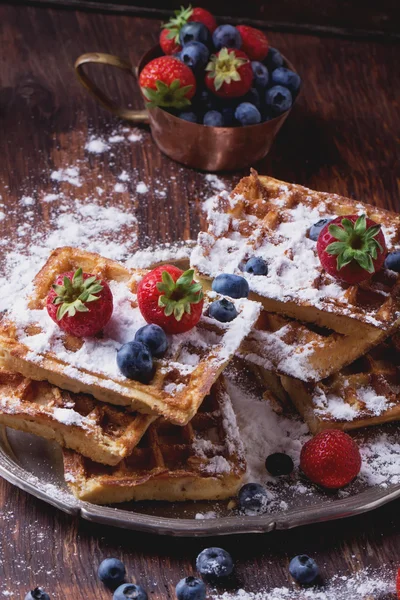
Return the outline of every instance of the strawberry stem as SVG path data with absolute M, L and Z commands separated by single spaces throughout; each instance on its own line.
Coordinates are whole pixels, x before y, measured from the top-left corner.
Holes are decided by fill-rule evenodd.
M 180 321 L 185 313 L 191 314 L 191 305 L 199 303 L 203 297 L 202 287 L 200 283 L 193 282 L 194 269 L 186 270 L 175 282 L 167 271 L 162 271 L 162 282 L 157 283 L 157 289 L 161 294 L 158 300 L 158 305 L 164 308 L 164 312 L 166 316 L 174 315 L 176 320 Z
M 364 213 L 354 222 L 349 219 L 343 218 L 340 225 L 330 225 L 328 228 L 329 233 L 339 241 L 330 243 L 326 249 L 327 254 L 337 255 L 337 267 L 339 271 L 354 260 L 363 269 L 370 273 L 375 273 L 373 261 L 377 259 L 378 251 L 382 252 L 382 246 L 375 238 L 381 229 L 381 225 L 377 224 L 367 228 L 366 216 Z
M 63 277 L 63 285 L 54 284 L 52 287 L 57 294 L 52 303 L 59 306 L 56 316 L 57 320 L 61 320 L 66 315 L 72 317 L 78 312 L 90 312 L 85 304 L 89 302 L 93 302 L 99 299 L 99 296 L 94 295 L 102 291 L 103 287 L 98 279 L 94 275 L 84 280 L 83 271 L 80 267 L 75 271 L 72 280 L 67 277 Z

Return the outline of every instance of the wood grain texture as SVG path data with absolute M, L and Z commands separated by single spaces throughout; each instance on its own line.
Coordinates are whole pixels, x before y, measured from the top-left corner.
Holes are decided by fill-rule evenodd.
M 107 556 L 119 556 L 127 565 L 129 575 L 142 583 L 156 599 L 174 598 L 173 589 L 178 579 L 193 572 L 195 557 L 201 548 L 214 544 L 221 545 L 233 553 L 237 564 L 236 578 L 231 585 L 251 590 L 286 585 L 288 559 L 303 551 L 316 557 L 327 580 L 338 571 L 346 575 L 365 566 L 387 565 L 394 570 L 400 559 L 400 501 L 360 518 L 267 535 L 207 540 L 168 539 L 103 527 L 72 518 L 0 481 L 0 591 L 12 591 L 16 599 L 37 584 L 45 586 L 55 597 L 110 599 L 110 595 L 95 579 L 97 564 Z M 136 63 L 143 52 L 157 40 L 159 23 L 142 18 L 0 5 L 0 195 L 11 210 L 24 193 L 36 196 L 35 225 L 45 232 L 49 219 L 49 208 L 41 197 L 55 188 L 49 181 L 50 171 L 88 158 L 83 146 L 91 130 L 97 135 L 110 133 L 118 122 L 94 103 L 75 80 L 72 67 L 75 57 L 86 51 L 114 52 Z M 335 192 L 399 210 L 399 138 L 400 134 L 398 46 L 287 34 L 270 33 L 271 44 L 281 49 L 295 64 L 305 83 L 296 107 L 278 137 L 269 157 L 256 166 L 260 172 L 322 190 Z M 108 163 L 91 155 L 81 166 L 92 174 L 75 193 L 82 200 L 94 193 L 100 174 L 103 187 L 110 192 L 117 173 L 137 168 L 143 181 L 160 181 L 167 191 L 165 199 L 150 191 L 144 200 L 130 191 L 119 195 L 118 202 L 138 217 L 138 245 L 142 247 L 151 242 L 194 238 L 202 222 L 200 197 L 205 175 L 180 166 L 160 154 L 146 129 L 142 144 L 123 145 Z M 133 83 L 121 74 L 99 69 L 95 74 L 97 81 L 121 100 L 139 109 L 142 103 Z M 243 173 L 226 174 L 225 180 L 234 183 Z M 11 227 L 21 225 L 14 216 Z

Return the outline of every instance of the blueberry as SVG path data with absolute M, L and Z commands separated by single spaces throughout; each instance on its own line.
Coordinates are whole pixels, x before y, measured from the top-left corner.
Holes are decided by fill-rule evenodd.
M 178 113 L 177 116 L 182 119 L 189 122 L 196 123 L 198 119 L 196 114 L 194 112 L 188 111 L 185 111 Z
M 289 567 L 289 571 L 291 575 L 296 582 L 300 584 L 309 584 L 314 582 L 317 578 L 319 574 L 319 569 L 315 561 L 311 558 L 306 555 L 300 555 L 293 558 L 290 562 Z
M 195 95 L 192 101 L 192 105 L 196 107 L 200 112 L 206 112 L 210 110 L 216 110 L 219 106 L 217 97 L 212 94 L 207 90 L 203 89 Z
M 35 589 L 27 593 L 25 597 L 25 600 L 50 600 L 50 596 L 41 588 L 40 587 L 36 587 Z
M 246 263 L 244 267 L 244 271 L 251 274 L 258 275 L 268 275 L 268 265 L 266 261 L 260 257 L 251 257 Z
M 296 94 L 300 87 L 301 81 L 300 76 L 296 73 L 284 67 L 276 68 L 272 73 L 271 78 L 273 85 L 281 85 L 289 89 L 292 94 Z
M 233 572 L 233 562 L 232 558 L 228 552 L 218 547 L 212 547 L 204 550 L 199 554 L 196 560 L 196 569 L 205 577 L 212 578 L 216 578 L 228 576 Z
M 117 364 L 122 374 L 126 377 L 144 383 L 148 383 L 151 379 L 153 375 L 153 361 L 149 348 L 141 342 L 133 341 L 124 344 L 117 352 Z
M 124 580 L 126 573 L 125 567 L 123 563 L 119 560 L 114 558 L 107 558 L 100 563 L 98 570 L 98 576 L 101 581 L 106 585 L 111 588 L 115 588 L 119 586 Z
M 265 66 L 267 67 L 270 72 L 277 68 L 282 67 L 284 64 L 284 60 L 282 56 L 278 50 L 272 47 L 270 47 L 267 55 L 264 61 Z
M 211 41 L 211 35 L 207 27 L 203 23 L 197 22 L 188 22 L 181 28 L 179 36 L 181 46 L 184 46 L 192 42 L 199 42 L 205 45 L 205 46 L 210 47 Z
M 233 303 L 227 299 L 223 298 L 223 299 L 215 301 L 210 305 L 209 310 L 209 315 L 220 322 L 226 323 L 232 321 L 239 315 Z
M 239 104 L 235 111 L 235 117 L 240 124 L 244 126 L 249 125 L 253 125 L 257 124 L 261 122 L 261 116 L 260 112 L 257 107 L 252 104 L 248 102 L 243 102 Z
M 204 583 L 201 579 L 196 578 L 192 576 L 189 576 L 179 581 L 176 587 L 176 594 L 177 600 L 205 600 L 206 594 L 206 587 Z
M 208 62 L 209 56 L 209 51 L 207 47 L 202 43 L 197 41 L 193 41 L 186 44 L 180 53 L 179 57 L 181 61 L 191 68 L 194 72 L 198 73 L 203 70 L 204 70 Z
M 254 79 L 254 83 L 257 87 L 264 88 L 268 85 L 269 77 L 268 69 L 261 62 L 257 61 L 251 61 L 251 65 L 253 72 Z
M 266 489 L 261 485 L 257 483 L 247 483 L 239 491 L 238 497 L 240 509 L 250 515 L 257 515 L 265 513 L 268 505 L 268 497 Z
M 221 112 L 214 110 L 212 110 L 205 113 L 203 120 L 203 124 L 207 126 L 217 127 L 221 127 L 224 125 L 223 118 Z
M 148 596 L 146 592 L 140 585 L 129 583 L 118 586 L 113 595 L 113 600 L 148 600 Z
M 313 241 L 317 241 L 320 233 L 321 231 L 327 223 L 328 223 L 333 219 L 320 219 L 319 221 L 312 225 L 309 231 L 309 238 Z
M 230 106 L 226 106 L 221 109 L 221 113 L 223 118 L 223 124 L 225 127 L 229 127 L 234 125 L 235 121 L 235 108 Z
M 261 100 L 259 91 L 255 88 L 251 88 L 247 93 L 246 95 L 241 98 L 241 102 L 239 103 L 245 102 L 249 102 L 255 106 L 260 110 L 261 108 Z
M 267 470 L 271 475 L 276 476 L 288 475 L 293 471 L 294 465 L 293 461 L 289 455 L 282 453 L 273 453 L 267 457 L 265 464 Z
M 398 250 L 388 254 L 385 261 L 385 268 L 389 269 L 398 273 L 400 273 L 400 251 Z
M 212 38 L 216 51 L 219 51 L 223 47 L 239 49 L 242 45 L 242 41 L 241 36 L 238 30 L 234 26 L 227 24 L 221 25 L 215 29 Z
M 231 274 L 221 274 L 216 277 L 213 281 L 212 286 L 212 290 L 218 293 L 229 296 L 233 298 L 237 298 L 248 297 L 249 291 L 249 286 L 247 281 L 242 277 L 237 275 Z
M 159 326 L 155 324 L 149 324 L 142 327 L 136 332 L 134 340 L 146 345 L 150 351 L 153 357 L 162 357 L 165 353 L 168 347 L 168 339 L 163 329 Z
M 282 86 L 278 85 L 279 86 L 274 86 L 267 90 L 265 97 L 266 104 L 274 115 L 279 115 L 285 112 L 291 108 L 292 104 L 292 96 L 290 91 L 286 88 Z

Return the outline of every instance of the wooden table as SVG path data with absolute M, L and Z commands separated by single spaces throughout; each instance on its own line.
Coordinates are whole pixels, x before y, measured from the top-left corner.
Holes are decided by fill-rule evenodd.
M 304 552 L 316 557 L 327 580 L 338 571 L 346 575 L 364 566 L 398 565 L 400 557 L 400 501 L 368 515 L 344 521 L 273 534 L 209 540 L 169 539 L 103 527 L 71 518 L 1 481 L 0 591 L 9 590 L 22 599 L 26 591 L 40 583 L 55 597 L 110 599 L 109 593 L 98 584 L 95 574 L 98 563 L 106 556 L 122 557 L 130 572 L 157 598 L 173 598 L 174 585 L 181 577 L 192 573 L 196 553 L 205 546 L 220 545 L 231 551 L 237 563 L 235 585 L 250 590 L 286 585 L 288 579 L 287 568 L 289 557 Z M 387 43 L 269 32 L 270 42 L 292 59 L 305 82 L 300 100 L 281 132 L 268 158 L 257 166 L 260 172 L 322 190 L 328 190 L 399 210 L 399 140 L 400 134 L 398 46 Z M 141 54 L 157 40 L 160 22 L 142 18 L 18 6 L 0 5 L 0 193 L 10 206 L 23 194 L 49 186 L 48 172 L 84 157 L 83 143 L 91 129 L 97 135 L 112 131 L 119 123 L 92 101 L 75 80 L 71 64 L 80 53 L 90 51 L 114 52 L 137 62 Z M 166 199 L 150 193 L 147 202 L 133 202 L 128 193 L 118 198 L 139 217 L 138 244 L 141 248 L 152 242 L 194 238 L 202 222 L 198 192 L 204 184 L 204 175 L 179 166 L 160 154 L 147 132 L 141 144 L 126 145 L 117 152 L 113 163 L 102 165 L 103 183 L 117 170 L 137 168 L 145 181 L 157 178 L 169 189 Z M 96 75 L 100 83 L 115 91 L 115 95 L 138 108 L 142 103 L 133 83 L 117 73 L 100 70 Z M 93 191 L 97 182 L 86 183 L 75 192 L 82 200 Z M 46 208 L 38 202 L 35 208 L 37 223 L 48 219 Z M 101 163 L 93 158 L 89 166 L 98 176 Z M 241 173 L 228 174 L 224 180 L 236 182 Z

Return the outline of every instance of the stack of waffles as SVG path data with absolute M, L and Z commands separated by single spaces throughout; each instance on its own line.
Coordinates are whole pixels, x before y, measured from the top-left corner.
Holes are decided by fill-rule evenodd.
M 292 401 L 313 433 L 329 428 L 348 430 L 400 419 L 400 278 L 398 273 L 384 268 L 359 285 L 350 285 L 333 278 L 323 270 L 316 249 L 316 242 L 309 238 L 310 227 L 322 219 L 332 219 L 338 216 L 365 214 L 381 226 L 390 253 L 400 248 L 400 215 L 333 194 L 316 192 L 303 187 L 260 176 L 254 170 L 249 177 L 242 179 L 231 195 L 222 192 L 209 210 L 207 231 L 200 233 L 191 261 L 205 287 L 211 287 L 212 279 L 222 273 L 235 273 L 247 278 L 250 290 L 250 297 L 262 303 L 264 309 L 255 327 L 240 348 L 239 355 L 249 364 L 265 385 L 267 395 L 282 403 Z M 268 265 L 268 275 L 259 276 L 243 272 L 243 265 L 252 256 L 262 257 Z
M 223 324 L 208 316 L 208 308 L 215 295 L 206 293 L 202 317 L 196 326 L 187 333 L 171 335 L 166 356 L 156 361 L 154 378 L 148 385 L 123 377 L 116 364 L 116 354 L 121 345 L 134 339 L 136 331 L 145 324 L 137 304 L 137 286 L 147 271 L 132 269 L 106 258 L 74 248 L 64 247 L 54 251 L 36 277 L 31 288 L 15 302 L 3 319 L 0 328 L 0 424 L 56 441 L 63 447 L 65 478 L 72 491 L 79 499 L 103 504 L 133 500 L 167 500 L 172 501 L 228 498 L 236 493 L 246 469 L 241 440 L 222 372 L 253 328 L 260 314 L 261 305 L 248 299 L 234 301 L 238 315 L 232 323 Z M 47 315 L 46 298 L 58 274 L 73 271 L 80 268 L 108 282 L 113 295 L 114 305 L 111 320 L 100 334 L 91 338 L 78 338 L 64 332 Z

